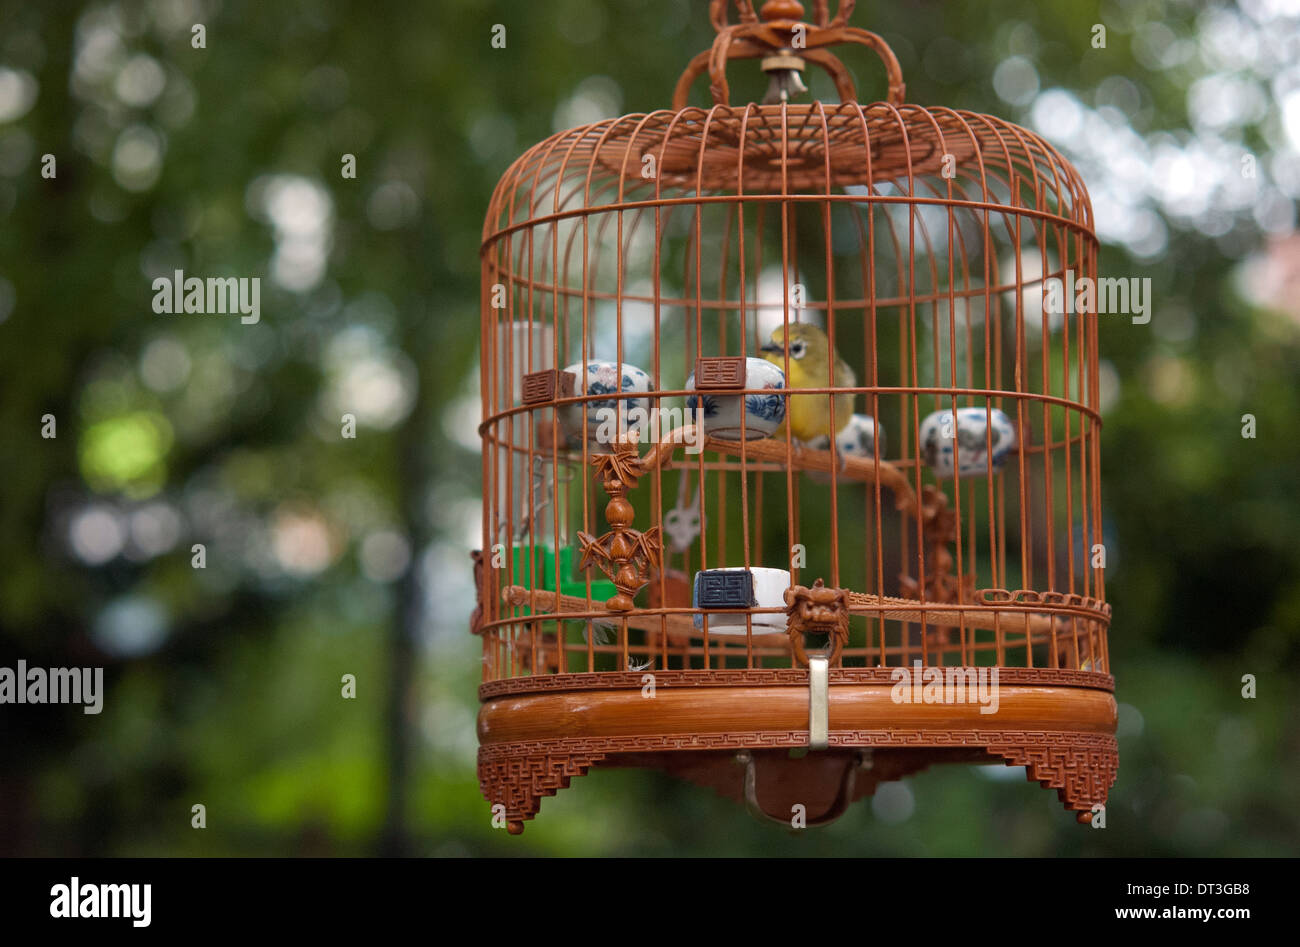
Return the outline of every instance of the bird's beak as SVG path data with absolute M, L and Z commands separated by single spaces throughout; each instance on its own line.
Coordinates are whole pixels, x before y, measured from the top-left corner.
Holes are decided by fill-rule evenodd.
M 765 353 L 770 353 L 780 355 L 784 353 L 784 347 L 776 343 L 770 342 L 760 347 L 759 351 Z

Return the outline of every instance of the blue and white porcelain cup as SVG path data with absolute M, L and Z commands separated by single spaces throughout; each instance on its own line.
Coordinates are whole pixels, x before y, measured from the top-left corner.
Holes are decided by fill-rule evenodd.
M 643 428 L 648 420 L 652 400 L 648 397 L 600 398 L 585 403 L 589 451 L 610 452 L 619 438 L 632 428 Z M 564 371 L 574 376 L 574 394 L 601 395 L 632 392 L 648 394 L 653 388 L 649 374 L 636 366 L 605 361 L 592 360 L 585 363 L 579 362 L 566 367 Z M 559 411 L 559 420 L 569 445 L 575 448 L 581 448 L 583 430 L 584 406 L 576 404 L 562 407 Z
M 762 394 L 734 395 L 712 390 L 690 395 L 686 398 L 688 421 L 694 418 L 698 409 L 702 412 L 705 434 L 719 439 L 732 441 L 761 439 L 772 435 L 780 426 L 786 415 L 785 400 L 778 392 L 785 388 L 785 373 L 778 367 L 763 359 L 748 357 L 746 361 L 746 376 L 745 387 L 749 389 L 763 389 Z M 685 387 L 695 389 L 695 377 L 693 372 L 688 378 Z M 744 430 L 742 434 L 742 414 L 744 418 Z
M 846 458 L 852 457 L 875 461 L 875 442 L 879 438 L 881 460 L 885 459 L 886 442 L 884 429 L 874 418 L 867 414 L 855 413 L 850 418 L 848 423 L 835 435 L 835 448 L 841 467 Z M 818 450 L 828 450 L 830 441 L 829 436 L 824 435 L 804 443 L 806 447 Z M 815 481 L 829 483 L 831 479 L 830 474 L 820 471 L 808 471 L 808 476 Z
M 883 461 L 886 455 L 886 438 L 884 428 L 872 416 L 861 413 L 854 413 L 848 424 L 837 433 L 835 438 L 836 450 L 842 456 L 874 459 L 876 455 L 876 443 L 879 439 L 879 454 Z
M 921 457 L 939 479 L 952 478 L 954 471 L 954 453 L 957 461 L 957 476 L 972 477 L 999 472 L 1007 457 L 1016 447 L 1016 431 L 1010 419 L 1002 410 L 980 407 L 957 408 L 955 422 L 950 408 L 931 413 L 922 421 L 919 432 Z

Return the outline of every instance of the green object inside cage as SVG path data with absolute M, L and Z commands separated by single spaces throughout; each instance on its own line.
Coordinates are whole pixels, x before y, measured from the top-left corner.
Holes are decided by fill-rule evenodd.
M 539 545 L 531 547 L 524 545 L 515 545 L 511 551 L 513 584 L 541 590 L 556 591 L 562 594 L 583 598 L 587 597 L 587 580 L 577 569 L 575 565 L 579 552 L 571 547 L 558 550 L 558 589 L 556 580 L 557 574 L 556 550 L 548 546 Z M 597 579 L 593 577 L 590 582 L 592 603 L 601 603 L 617 594 L 617 590 L 612 582 L 604 578 Z

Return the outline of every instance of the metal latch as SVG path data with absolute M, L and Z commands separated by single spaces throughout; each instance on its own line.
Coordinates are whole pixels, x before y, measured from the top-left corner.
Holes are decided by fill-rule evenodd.
M 824 655 L 809 655 L 809 748 L 813 750 L 821 750 L 829 747 L 829 659 Z

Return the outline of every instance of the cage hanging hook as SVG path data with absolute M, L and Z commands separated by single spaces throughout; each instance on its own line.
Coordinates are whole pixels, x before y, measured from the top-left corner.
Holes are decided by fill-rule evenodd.
M 805 821 L 806 827 L 817 827 L 832 824 L 842 816 L 854 799 L 858 771 L 870 768 L 870 751 L 857 750 L 853 753 L 847 763 L 836 798 L 829 809 L 819 817 Z M 756 763 L 751 752 L 746 749 L 736 752 L 734 759 L 736 764 L 744 767 L 743 785 L 746 808 L 755 818 L 789 827 L 790 821 L 786 818 L 771 815 L 763 809 L 757 798 L 757 780 Z
M 886 42 L 877 34 L 847 24 L 855 4 L 852 0 L 842 0 L 834 18 L 829 18 L 826 3 L 815 2 L 813 23 L 803 22 L 803 5 L 793 0 L 770 0 L 762 6 L 761 16 L 755 15 L 749 2 L 741 5 L 740 22 L 728 23 L 725 16 L 725 2 L 715 3 L 712 17 L 717 35 L 711 48 L 696 55 L 679 78 L 673 93 L 673 110 L 686 109 L 691 86 L 701 74 L 709 73 L 711 97 L 715 105 L 729 106 L 729 84 L 726 77 L 726 64 L 733 59 L 767 59 L 792 55 L 802 62 L 811 62 L 826 71 L 833 80 L 841 102 L 857 102 L 857 92 L 852 76 L 844 63 L 827 48 L 842 44 L 866 46 L 874 51 L 884 64 L 888 82 L 886 101 L 897 108 L 904 104 L 905 86 L 897 58 Z M 788 74 L 776 86 L 777 102 L 782 91 L 789 94 L 795 91 Z M 783 62 L 772 66 L 778 71 L 797 73 L 794 66 Z

